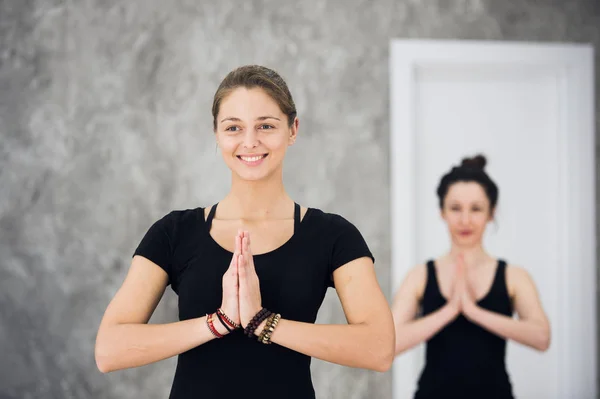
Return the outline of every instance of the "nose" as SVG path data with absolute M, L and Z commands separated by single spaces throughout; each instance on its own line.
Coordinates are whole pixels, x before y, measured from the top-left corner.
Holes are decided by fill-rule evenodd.
M 461 223 L 464 225 L 468 224 L 470 219 L 470 215 L 469 212 L 466 211 L 461 213 Z
M 253 148 L 257 147 L 259 142 L 258 135 L 256 129 L 247 129 L 244 136 L 243 141 L 243 146 L 246 148 Z

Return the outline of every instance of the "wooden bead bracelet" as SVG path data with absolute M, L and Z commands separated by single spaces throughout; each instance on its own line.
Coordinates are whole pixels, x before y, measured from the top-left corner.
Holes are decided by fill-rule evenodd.
M 271 336 L 273 332 L 277 326 L 281 316 L 280 314 L 272 314 L 267 320 L 267 322 L 260 335 L 258 338 L 258 341 L 264 344 L 271 344 Z
M 244 334 L 250 338 L 252 338 L 256 330 L 263 321 L 267 318 L 273 314 L 265 308 L 262 308 L 250 321 L 247 325 L 244 330 Z

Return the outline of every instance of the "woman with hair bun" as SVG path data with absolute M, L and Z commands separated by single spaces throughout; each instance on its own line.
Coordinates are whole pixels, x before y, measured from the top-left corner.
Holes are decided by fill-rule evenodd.
M 471 158 L 466 158 L 442 177 L 437 189 L 441 214 L 447 225 L 451 242 L 449 252 L 443 256 L 414 267 L 405 278 L 395 296 L 392 308 L 396 331 L 396 355 L 426 341 L 426 360 L 414 398 L 513 398 L 512 389 L 505 362 L 506 341 L 510 339 L 540 351 L 546 351 L 550 344 L 550 326 L 533 281 L 525 270 L 494 257 L 486 252 L 482 240 L 487 224 L 493 220 L 500 190 L 485 171 L 486 159 L 482 154 Z M 513 318 L 513 312 L 517 312 L 518 318 Z

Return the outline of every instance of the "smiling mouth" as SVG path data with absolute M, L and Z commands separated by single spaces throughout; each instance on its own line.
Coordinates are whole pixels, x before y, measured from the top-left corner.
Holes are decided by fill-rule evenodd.
M 259 155 L 237 155 L 236 157 L 242 162 L 246 165 L 251 166 L 256 166 L 261 164 L 264 159 L 269 155 L 267 154 L 261 154 Z
M 248 162 L 254 162 L 258 161 L 267 157 L 267 154 L 261 154 L 263 155 L 249 156 L 244 156 L 238 155 L 237 157 L 242 160 Z

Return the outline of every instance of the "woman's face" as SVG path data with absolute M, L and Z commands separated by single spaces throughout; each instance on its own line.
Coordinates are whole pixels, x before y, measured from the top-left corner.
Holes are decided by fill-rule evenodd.
M 468 247 L 480 245 L 488 222 L 493 219 L 493 211 L 490 207 L 490 202 L 482 186 L 475 182 L 458 182 L 451 185 L 444 200 L 442 212 L 442 217 L 447 224 L 451 238 L 454 244 L 463 247 Z
M 222 100 L 217 118 L 216 138 L 224 160 L 227 165 L 235 175 L 243 180 L 256 181 L 266 179 L 282 171 L 284 158 L 288 147 L 294 143 L 297 134 L 298 122 L 297 117 L 290 128 L 287 117 L 281 110 L 277 103 L 262 88 L 255 88 L 249 89 L 241 87 L 234 90 Z

